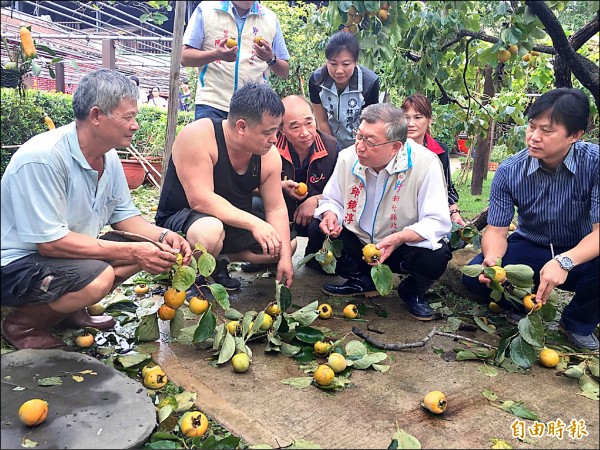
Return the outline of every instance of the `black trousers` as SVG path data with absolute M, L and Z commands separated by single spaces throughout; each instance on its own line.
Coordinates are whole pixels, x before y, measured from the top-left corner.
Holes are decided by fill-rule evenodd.
M 440 240 L 441 248 L 434 250 L 402 244 L 398 247 L 384 263 L 389 266 L 392 272 L 408 276 L 399 284 L 398 293 L 401 297 L 412 295 L 422 295 L 439 279 L 446 269 L 448 262 L 452 259 L 452 254 L 446 239 Z M 362 250 L 366 243 L 361 242 L 356 235 L 344 228 L 338 238 L 343 242 L 342 256 L 338 260 L 336 267 L 336 274 L 346 279 L 361 279 L 370 278 L 371 267 L 362 258 Z M 308 231 L 309 239 L 313 237 L 316 241 L 318 236 L 310 236 L 318 233 L 323 240 L 323 234 L 319 228 L 320 221 L 316 219 L 311 224 Z

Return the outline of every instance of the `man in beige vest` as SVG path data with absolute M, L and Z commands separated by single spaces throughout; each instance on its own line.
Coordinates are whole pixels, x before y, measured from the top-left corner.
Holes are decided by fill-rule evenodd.
M 336 273 L 348 280 L 342 285 L 324 284 L 323 292 L 335 296 L 377 295 L 376 290 L 370 275 L 370 265 L 362 259 L 362 248 L 372 242 L 381 252 L 379 263 L 386 263 L 393 272 L 408 276 L 398 286 L 398 295 L 406 304 L 409 314 L 419 320 L 432 320 L 433 314 L 423 295 L 444 272 L 451 255 L 446 236 L 451 227 L 447 203 L 447 190 L 441 164 L 435 154 L 407 138 L 407 125 L 403 110 L 390 104 L 381 103 L 367 106 L 361 114 L 359 127 L 355 134 L 355 145 L 340 152 L 333 175 L 325 187 L 319 206 L 315 211 L 315 218 L 320 219 L 320 232 L 343 241 L 343 252 L 336 266 Z

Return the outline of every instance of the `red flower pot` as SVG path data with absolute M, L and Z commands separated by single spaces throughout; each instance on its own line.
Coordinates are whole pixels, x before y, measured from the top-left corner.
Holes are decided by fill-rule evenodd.
M 120 159 L 124 170 L 128 185 L 129 189 L 135 189 L 142 185 L 146 176 L 146 172 L 143 166 L 135 159 Z

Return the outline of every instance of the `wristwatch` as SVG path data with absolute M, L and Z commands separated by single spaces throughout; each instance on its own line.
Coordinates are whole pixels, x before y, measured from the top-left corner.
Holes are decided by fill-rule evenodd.
M 567 256 L 564 256 L 559 254 L 554 257 L 554 259 L 558 261 L 560 266 L 563 270 L 570 271 L 574 266 L 572 259 Z
M 277 56 L 274 54 L 272 59 L 268 61 L 267 60 L 267 65 L 270 67 L 274 65 L 275 64 L 277 60 Z

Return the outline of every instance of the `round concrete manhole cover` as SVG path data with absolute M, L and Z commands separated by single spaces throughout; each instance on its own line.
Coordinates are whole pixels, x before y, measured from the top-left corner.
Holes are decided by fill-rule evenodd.
M 156 424 L 156 412 L 151 400 L 142 384 L 84 354 L 59 350 L 38 350 L 28 349 L 5 354 L 1 358 L 1 448 L 21 448 L 37 444 L 34 448 L 71 449 L 121 449 L 139 447 L 148 439 Z M 49 403 L 48 419 L 36 427 L 29 427 L 22 424 L 18 417 L 18 411 L 23 402 L 33 398 L 41 398 Z M 46 380 L 51 386 L 40 386 L 38 380 Z

